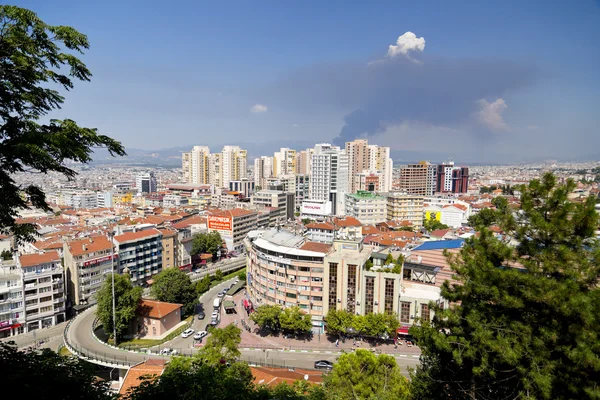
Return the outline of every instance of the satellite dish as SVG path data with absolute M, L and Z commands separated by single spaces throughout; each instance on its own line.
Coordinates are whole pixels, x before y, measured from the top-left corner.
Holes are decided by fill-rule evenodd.
M 309 379 L 309 375 L 307 374 L 304 375 L 304 380 L 308 380 Z

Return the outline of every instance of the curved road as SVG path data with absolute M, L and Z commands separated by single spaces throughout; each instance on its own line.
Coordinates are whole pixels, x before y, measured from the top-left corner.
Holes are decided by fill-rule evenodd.
M 95 316 L 95 305 L 78 316 L 68 325 L 65 334 L 66 344 L 74 350 L 77 355 L 82 356 L 92 362 L 107 366 L 125 368 L 149 359 L 167 358 L 156 354 L 148 354 L 136 353 L 114 348 L 98 340 L 92 333 L 92 327 Z M 249 349 L 240 349 L 242 355 L 241 360 L 256 364 L 273 364 L 283 366 L 313 369 L 315 361 L 324 359 L 334 362 L 340 353 L 330 352 L 286 351 L 274 349 L 263 350 Z M 203 320 L 194 319 L 192 327 L 195 331 L 204 330 L 209 322 L 212 311 L 212 304 L 218 293 L 233 282 L 233 280 L 222 283 L 211 289 L 200 297 L 199 308 L 204 310 L 207 317 Z M 194 341 L 192 337 L 186 338 L 179 336 L 168 342 L 151 349 L 154 353 L 166 347 L 177 349 L 184 354 L 191 354 L 197 350 L 193 346 Z M 404 374 L 408 376 L 407 367 L 416 367 L 419 362 L 418 356 L 403 356 L 397 355 L 396 359 Z

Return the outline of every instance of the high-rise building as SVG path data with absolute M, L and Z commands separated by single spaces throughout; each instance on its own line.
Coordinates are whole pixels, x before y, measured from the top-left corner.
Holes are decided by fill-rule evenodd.
M 192 153 L 190 152 L 183 152 L 182 155 L 182 166 L 183 178 L 184 182 L 188 183 L 192 183 Z
M 461 167 L 453 170 L 452 181 L 453 179 L 452 189 L 453 193 L 465 193 L 468 191 L 469 169 L 468 167 Z
M 274 152 L 273 163 L 273 176 L 276 177 L 280 175 L 283 175 L 296 173 L 296 151 L 288 148 L 281 148 L 279 152 Z
M 373 145 L 369 145 L 367 139 L 358 139 L 351 142 L 346 142 L 346 152 L 348 156 L 349 164 L 349 192 L 353 193 L 360 189 L 357 185 L 360 181 L 355 180 L 356 174 L 365 174 L 370 173 L 379 174 L 383 177 L 379 190 L 382 191 L 389 191 L 392 187 L 392 175 L 393 163 L 390 157 L 390 148 Z
M 314 148 L 303 150 L 296 154 L 296 173 L 301 174 L 309 174 L 310 172 L 312 160 L 312 156 L 314 153 Z
M 336 146 L 328 144 L 316 144 L 312 161 L 309 186 L 309 197 L 311 201 L 325 202 L 329 202 L 331 206 L 331 213 L 335 215 L 344 213 L 345 204 L 345 194 L 348 193 L 348 158 L 345 151 Z
M 209 165 L 210 149 L 206 146 L 194 146 L 190 152 L 186 152 L 182 154 L 182 167 L 184 179 L 187 183 L 202 184 L 209 184 Z
M 435 192 L 436 184 L 436 165 L 430 163 L 425 161 L 422 161 L 416 164 L 409 164 L 401 167 L 401 170 L 399 184 L 399 190 L 410 194 L 414 194 L 422 196 L 431 195 Z
M 220 187 L 228 187 L 231 180 L 241 180 L 247 177 L 247 154 L 246 150 L 242 150 L 239 146 L 224 146 L 222 151 L 221 164 L 221 177 Z
M 134 226 L 133 231 L 127 231 L 113 237 L 113 241 L 116 247 L 116 252 L 118 255 L 118 273 L 122 274 L 126 273 L 130 275 L 131 282 L 138 285 L 143 285 L 155 275 L 162 271 L 162 234 L 158 229 L 154 228 L 138 230 Z
M 136 187 L 138 194 L 149 193 L 153 193 L 157 192 L 157 181 L 155 176 L 153 172 L 147 172 L 149 173 L 138 174 L 136 177 Z
M 350 142 L 346 142 L 346 153 L 348 157 L 349 173 L 350 182 L 349 183 L 349 192 L 353 194 L 356 190 L 354 180 L 355 175 L 369 169 L 369 147 L 367 139 L 357 139 Z
M 468 181 L 469 171 L 468 167 L 455 167 L 453 161 L 447 162 L 437 166 L 436 188 L 436 192 L 441 193 L 466 193 L 468 189 Z
M 256 187 L 266 188 L 266 184 L 265 180 L 269 178 L 273 177 L 273 158 L 268 156 L 262 156 L 254 160 L 254 181 Z
M 379 191 L 384 192 L 392 190 L 393 166 L 393 162 L 390 156 L 390 147 L 383 147 L 375 145 L 368 145 L 369 155 L 369 171 L 374 171 L 381 175 L 381 179 Z

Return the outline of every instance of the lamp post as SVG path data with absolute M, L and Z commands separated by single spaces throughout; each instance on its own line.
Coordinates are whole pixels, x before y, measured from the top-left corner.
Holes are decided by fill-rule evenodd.
M 114 231 L 110 231 L 109 235 L 111 247 L 111 267 L 112 289 L 112 301 L 113 323 L 113 335 L 114 345 L 117 346 L 116 323 L 116 308 L 115 287 L 115 283 L 114 276 L 115 272 L 114 267 L 114 245 L 113 241 L 114 235 Z

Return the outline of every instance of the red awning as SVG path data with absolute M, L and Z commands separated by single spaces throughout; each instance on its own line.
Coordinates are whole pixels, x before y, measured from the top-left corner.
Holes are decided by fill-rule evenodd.
M 247 308 L 249 307 L 249 304 L 246 298 L 245 300 L 244 298 L 243 303 L 244 307 Z
M 1 328 L 0 327 L 0 332 L 3 331 L 5 331 L 11 329 L 20 327 L 22 325 L 19 323 L 15 324 L 10 326 L 8 326 Z
M 399 328 L 398 327 L 397 332 L 398 334 L 407 335 L 409 334 L 409 326 L 403 326 Z

